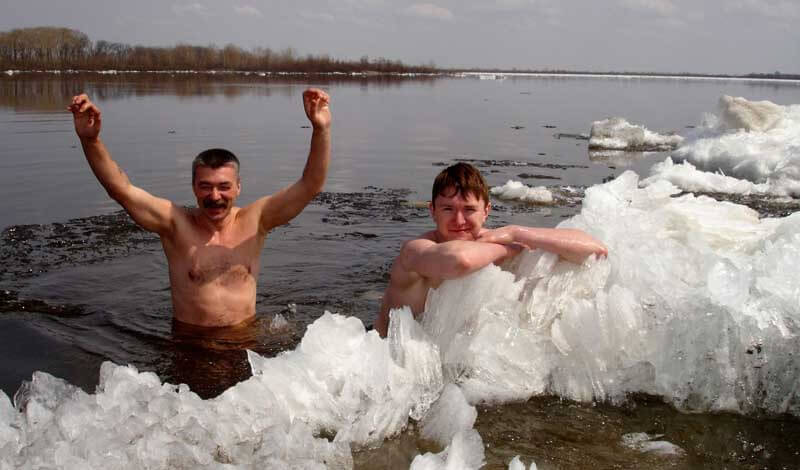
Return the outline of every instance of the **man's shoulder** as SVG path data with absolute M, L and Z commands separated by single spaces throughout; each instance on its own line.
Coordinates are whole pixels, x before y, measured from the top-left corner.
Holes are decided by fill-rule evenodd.
M 430 231 L 423 234 L 415 238 L 409 239 L 403 242 L 401 249 L 401 253 L 407 250 L 420 248 L 432 245 L 437 243 L 434 231 Z

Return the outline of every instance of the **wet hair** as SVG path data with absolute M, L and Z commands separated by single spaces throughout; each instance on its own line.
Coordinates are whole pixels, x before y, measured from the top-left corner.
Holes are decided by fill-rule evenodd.
M 431 204 L 435 204 L 436 197 L 440 195 L 447 197 L 452 197 L 459 194 L 463 197 L 467 194 L 472 194 L 478 199 L 482 199 L 486 205 L 489 203 L 489 197 L 488 188 L 480 172 L 473 166 L 467 163 L 458 163 L 444 169 L 438 174 L 433 183 Z M 445 195 L 445 191 L 449 191 L 452 187 L 453 192 Z
M 236 170 L 237 176 L 238 176 L 240 166 L 238 158 L 231 152 L 227 150 L 218 148 L 213 148 L 202 152 L 196 156 L 192 164 L 192 185 L 195 181 L 196 169 L 200 166 L 204 166 L 216 169 L 232 163 Z

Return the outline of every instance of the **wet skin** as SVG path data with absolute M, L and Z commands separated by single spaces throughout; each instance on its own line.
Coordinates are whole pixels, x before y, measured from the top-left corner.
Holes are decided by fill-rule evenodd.
M 429 289 L 438 287 L 444 280 L 458 278 L 493 262 L 500 261 L 519 252 L 519 247 L 513 244 L 505 245 L 477 241 L 484 231 L 483 226 L 488 216 L 490 204 L 471 193 L 465 194 L 445 191 L 437 197 L 429 207 L 430 213 L 436 225 L 436 229 L 404 244 L 390 271 L 390 283 L 384 295 L 381 309 L 374 328 L 384 337 L 387 333 L 389 322 L 389 310 L 407 305 L 416 316 L 423 312 Z
M 445 188 L 430 205 L 430 213 L 436 225 L 436 229 L 404 244 L 390 271 L 390 279 L 375 326 L 380 336 L 387 336 L 389 324 L 389 313 L 391 309 L 408 306 L 416 317 L 423 312 L 429 289 L 438 287 L 444 280 L 460 278 L 493 263 L 500 263 L 526 249 L 544 249 L 572 262 L 581 263 L 589 256 L 607 256 L 608 250 L 603 244 L 580 230 L 540 228 L 511 225 L 494 229 L 482 228 L 490 212 L 490 204 L 472 193 L 457 192 L 452 188 Z
M 101 112 L 85 94 L 74 97 L 68 109 L 73 113 L 76 131 L 91 169 L 110 197 L 119 203 L 140 227 L 159 235 L 168 262 L 174 318 L 185 323 L 202 326 L 231 326 L 250 319 L 255 315 L 256 283 L 259 272 L 260 253 L 267 234 L 272 228 L 286 223 L 297 215 L 323 187 L 330 158 L 330 131 L 331 119 L 328 94 L 321 90 L 308 88 L 303 94 L 303 108 L 313 128 L 309 153 L 301 178 L 296 182 L 243 208 L 236 207 L 235 202 L 242 190 L 237 167 L 232 163 L 213 168 L 201 164 L 195 170 L 193 189 L 198 208 L 186 209 L 134 186 L 114 160 L 100 138 Z

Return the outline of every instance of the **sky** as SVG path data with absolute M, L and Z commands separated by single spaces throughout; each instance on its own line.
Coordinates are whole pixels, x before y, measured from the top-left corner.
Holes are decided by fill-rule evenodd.
M 465 67 L 550 70 L 673 72 L 740 74 L 755 72 L 800 73 L 800 0 L 430 0 L 295 0 L 0 0 L 0 31 L 33 26 L 63 26 L 85 32 L 93 42 L 99 40 L 156 46 L 170 46 L 180 43 L 223 46 L 231 43 L 247 49 L 265 46 L 277 51 L 290 47 L 300 54 L 326 54 L 339 59 L 356 60 L 364 56 L 446 67 Z

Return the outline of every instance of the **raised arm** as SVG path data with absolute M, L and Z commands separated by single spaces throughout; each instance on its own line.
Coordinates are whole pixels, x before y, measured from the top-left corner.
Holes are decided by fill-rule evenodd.
M 405 243 L 402 248 L 398 260 L 406 271 L 418 273 L 426 278 L 443 280 L 458 278 L 471 273 L 487 265 L 517 254 L 520 250 L 520 246 L 513 244 L 503 244 L 457 240 L 440 243 L 436 243 L 427 239 L 417 239 Z
M 514 243 L 524 245 L 531 249 L 542 249 L 557 254 L 563 258 L 575 263 L 580 264 L 588 257 L 593 254 L 599 257 L 608 255 L 608 250 L 606 246 L 583 231 L 575 229 L 565 229 L 539 228 L 510 225 L 497 229 L 484 231 L 479 238 L 479 241 L 504 244 Z
M 305 112 L 313 128 L 308 158 L 301 177 L 297 182 L 271 195 L 260 199 L 253 204 L 260 207 L 260 228 L 264 233 L 275 227 L 284 224 L 299 214 L 305 207 L 323 188 L 330 159 L 331 147 L 331 116 L 329 104 L 330 98 L 328 94 L 319 89 L 312 88 L 303 92 L 303 104 Z
M 129 178 L 112 158 L 99 136 L 102 122 L 100 109 L 91 102 L 86 93 L 73 97 L 71 105 L 67 109 L 73 113 L 75 129 L 80 141 L 88 163 L 96 177 L 112 199 L 118 202 L 142 228 L 162 235 L 171 229 L 172 223 L 172 213 L 173 207 L 170 201 L 158 198 L 131 184 Z

